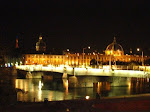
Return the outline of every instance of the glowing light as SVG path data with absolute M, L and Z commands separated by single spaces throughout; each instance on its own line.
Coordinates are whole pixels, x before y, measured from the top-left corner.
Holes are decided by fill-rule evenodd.
M 38 97 L 40 101 L 42 97 L 42 91 L 41 91 L 43 84 L 43 82 L 42 84 L 40 80 L 39 83 L 39 96 Z
M 104 71 L 105 70 L 109 70 L 110 68 L 110 66 L 103 66 Z
M 8 67 L 10 67 L 10 63 L 8 63 Z
M 131 88 L 131 82 L 128 82 L 128 87 Z
M 7 64 L 5 64 L 5 67 L 7 67 Z
M 42 37 L 40 35 L 39 39 L 42 40 Z
M 84 97 L 88 100 L 90 97 L 91 96 L 88 96 Z
M 68 107 L 66 111 L 69 112 L 69 111 Z
M 110 53 L 112 54 L 113 52 L 111 49 Z
M 149 78 L 147 78 L 147 82 L 149 82 Z
M 103 66 L 103 69 L 86 67 L 86 69 L 83 65 L 82 67 L 84 68 L 78 67 L 76 67 L 74 68 L 70 66 L 66 65 L 61 65 L 57 67 L 52 65 L 45 66 L 41 65 L 17 65 L 16 68 L 18 69 L 30 71 L 50 71 L 63 73 L 65 69 L 67 73 L 67 74 L 71 74 L 73 73 L 73 69 L 74 69 L 76 74 L 79 75 L 90 75 L 88 74 L 97 75 L 110 76 L 114 75 L 115 76 L 132 77 L 147 77 L 145 76 L 150 77 L 148 76 L 146 75 L 150 73 L 145 71 L 131 70 L 120 70 L 114 69 L 113 71 L 110 69 L 109 68 L 110 66 L 109 65 Z M 141 66 L 140 69 L 145 69 L 145 68 Z M 146 69 L 149 70 L 150 68 L 147 67 Z M 113 65 L 112 67 L 114 67 Z
M 18 85 L 18 80 L 16 80 L 15 83 L 15 88 L 19 88 Z
M 42 84 L 40 80 L 39 83 L 39 90 L 41 90 L 43 85 L 43 82 Z
M 53 92 L 51 90 L 48 96 L 49 101 L 52 101 L 53 97 Z
M 69 80 L 63 79 L 63 84 L 66 90 L 67 95 L 68 93 L 68 88 L 69 86 L 68 81 Z

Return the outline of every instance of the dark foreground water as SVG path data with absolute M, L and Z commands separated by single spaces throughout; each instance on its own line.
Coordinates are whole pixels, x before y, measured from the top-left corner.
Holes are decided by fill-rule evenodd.
M 23 92 L 21 92 L 21 91 L 17 93 L 17 100 L 20 101 L 42 101 L 45 99 L 43 98 L 48 98 L 49 101 L 63 100 L 78 99 L 82 99 L 86 97 L 84 96 L 90 96 L 90 98 L 94 98 L 96 97 L 96 93 L 100 93 L 102 97 L 103 96 L 107 97 L 116 96 L 121 96 L 125 95 L 138 94 L 149 93 L 150 91 L 149 83 L 149 79 L 132 79 L 131 84 L 127 87 L 111 87 L 109 82 L 99 82 L 98 86 L 96 86 L 92 88 L 84 88 L 86 87 L 78 88 L 69 88 L 69 83 L 67 79 L 59 79 L 51 80 L 33 79 L 15 79 L 15 88 L 21 89 L 25 91 Z M 80 78 L 77 79 L 80 80 Z
M 1 97 L 8 95 L 8 93 L 11 93 L 12 89 L 10 89 L 11 87 L 17 90 L 17 100 L 20 101 L 26 101 L 24 102 L 31 101 L 31 102 L 38 101 L 44 101 L 44 98 L 48 98 L 49 101 L 64 100 L 78 99 L 82 99 L 89 95 L 90 98 L 94 98 L 96 97 L 96 93 L 100 93 L 102 97 L 122 96 L 126 95 L 141 94 L 146 93 L 150 93 L 150 86 L 149 79 L 145 78 L 132 78 L 130 83 L 128 87 L 111 87 L 109 82 L 103 81 L 98 83 L 96 86 L 87 88 L 86 87 L 78 88 L 69 88 L 69 81 L 66 79 L 55 79 L 51 80 L 35 79 L 19 79 L 15 78 L 11 80 L 7 80 L 1 79 L 1 86 L 5 84 L 5 88 L 3 88 L 3 92 L 5 89 L 5 91 L 4 95 L 1 91 Z M 77 79 L 80 80 L 80 78 Z

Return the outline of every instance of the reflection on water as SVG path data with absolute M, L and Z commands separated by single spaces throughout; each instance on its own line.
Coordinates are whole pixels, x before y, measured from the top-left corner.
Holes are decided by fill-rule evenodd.
M 16 84 L 15 86 L 16 88 L 24 90 L 25 92 L 20 91 L 17 95 L 18 101 L 43 101 L 45 97 L 49 99 L 49 101 L 58 100 L 63 100 L 72 99 L 71 96 L 71 94 L 68 94 L 68 81 L 66 80 L 54 80 L 56 81 L 49 80 L 33 79 L 16 79 Z
M 64 100 L 77 99 L 81 99 L 86 97 L 84 96 L 90 96 L 90 98 L 94 98 L 96 97 L 96 93 L 100 93 L 102 97 L 103 96 L 108 97 L 115 96 L 119 96 L 135 94 L 148 93 L 150 92 L 150 87 L 149 79 L 145 78 L 132 78 L 130 83 L 128 87 L 111 87 L 109 82 L 99 82 L 95 84 L 93 88 L 84 88 L 86 87 L 78 88 L 69 88 L 69 81 L 66 79 L 49 80 L 35 79 L 16 79 L 15 82 L 15 87 L 24 91 L 19 91 L 17 94 L 17 100 L 20 101 L 32 101 L 30 102 L 37 101 L 42 101 L 45 99 L 43 98 L 48 98 L 49 101 Z M 77 79 L 80 80 L 80 78 Z

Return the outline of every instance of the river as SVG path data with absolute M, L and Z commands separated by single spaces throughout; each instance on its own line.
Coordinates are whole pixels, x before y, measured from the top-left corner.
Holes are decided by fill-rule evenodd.
M 114 87 L 110 86 L 110 83 L 105 80 L 102 79 L 98 84 L 93 87 L 79 87 L 75 88 L 73 87 L 69 87 L 69 83 L 68 79 L 45 79 L 47 80 L 41 79 L 19 79 L 15 77 L 14 78 L 10 78 L 6 79 L 4 78 L 0 79 L 0 94 L 2 99 L 8 99 L 8 100 L 14 96 L 12 91 L 16 91 L 17 89 L 17 93 L 16 95 L 17 101 L 31 102 L 35 102 L 44 101 L 45 97 L 46 98 L 50 101 L 66 100 L 79 99 L 85 99 L 86 96 L 89 96 L 89 98 L 96 98 L 96 93 L 98 93 L 103 97 L 123 96 L 128 95 L 141 94 L 150 93 L 150 85 L 149 78 L 132 78 L 129 86 L 118 87 Z M 84 78 L 78 77 L 78 81 L 79 80 Z M 101 77 L 97 77 L 100 78 L 101 80 Z
M 122 96 L 128 95 L 139 94 L 150 93 L 150 87 L 149 79 L 145 78 L 132 78 L 131 83 L 129 86 L 117 87 L 111 87 L 109 82 L 102 81 L 104 82 L 99 82 L 98 86 L 90 87 L 71 88 L 69 88 L 69 81 L 66 79 L 54 79 L 50 80 L 36 79 L 16 79 L 14 80 L 15 88 L 23 90 L 24 91 L 19 91 L 17 94 L 17 100 L 19 101 L 23 101 L 27 102 L 28 101 L 33 102 L 44 101 L 45 97 L 46 98 L 50 101 L 65 100 L 79 99 L 83 99 L 87 96 L 91 97 L 89 98 L 94 98 L 96 97 L 96 93 L 98 93 L 103 97 Z M 80 78 L 77 79 L 80 80 Z

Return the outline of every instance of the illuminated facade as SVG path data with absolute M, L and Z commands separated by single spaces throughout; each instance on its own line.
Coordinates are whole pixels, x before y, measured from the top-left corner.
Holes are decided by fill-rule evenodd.
M 25 57 L 25 63 L 23 64 L 27 64 L 31 65 L 33 64 L 50 65 L 48 64 L 55 65 L 63 65 L 78 66 L 82 66 L 83 64 L 87 66 L 90 65 L 91 60 L 94 59 L 98 65 L 99 64 L 105 63 L 110 61 L 110 58 L 112 62 L 120 61 L 121 62 L 132 62 L 130 61 L 142 62 L 142 58 L 143 60 L 147 60 L 149 57 L 144 56 L 144 57 L 137 55 L 124 55 L 124 52 L 122 46 L 119 44 L 117 44 L 115 37 L 114 40 L 110 45 L 108 45 L 105 51 L 105 54 L 92 54 L 88 55 L 84 53 L 80 54 L 79 53 L 71 54 L 69 52 L 65 54 L 61 55 L 57 55 L 43 54 L 26 54 Z M 37 50 L 39 49 L 37 46 Z M 41 39 L 38 40 L 41 41 Z M 83 58 L 84 56 L 84 60 Z
M 58 55 L 42 54 L 26 54 L 25 57 L 25 64 L 30 65 L 34 64 L 49 65 L 49 64 L 54 65 L 70 65 L 79 66 L 83 65 L 83 55 L 81 54 L 74 54 Z M 110 60 L 110 56 L 108 55 L 84 55 L 84 61 L 85 65 L 90 65 L 90 61 L 93 59 L 94 59 L 99 62 L 108 62 Z M 142 62 L 142 58 L 141 57 L 137 55 L 138 56 L 128 55 L 122 55 L 124 56 L 119 56 L 111 57 L 111 60 L 112 62 L 115 61 L 130 62 L 133 61 Z M 148 59 L 146 58 L 148 57 L 144 57 L 144 60 Z

